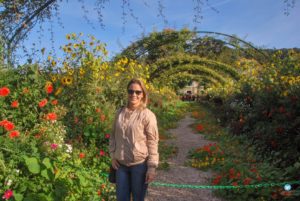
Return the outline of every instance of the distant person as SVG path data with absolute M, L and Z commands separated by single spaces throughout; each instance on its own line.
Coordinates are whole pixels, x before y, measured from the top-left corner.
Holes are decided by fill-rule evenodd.
M 116 192 L 118 201 L 130 201 L 130 197 L 132 193 L 133 201 L 144 201 L 149 182 L 153 181 L 156 175 L 156 170 L 159 161 L 158 146 L 159 137 L 156 117 L 154 113 L 147 108 L 148 95 L 143 82 L 138 79 L 133 79 L 127 84 L 128 100 L 127 105 L 119 109 L 116 115 L 110 139 L 109 148 L 113 168 L 116 169 Z

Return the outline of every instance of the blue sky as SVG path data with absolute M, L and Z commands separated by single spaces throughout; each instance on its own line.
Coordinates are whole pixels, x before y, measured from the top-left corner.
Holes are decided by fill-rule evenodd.
M 107 43 L 110 58 L 115 54 L 120 52 L 122 48 L 128 46 L 131 42 L 141 38 L 142 33 L 148 34 L 154 30 L 159 31 L 166 28 L 180 29 L 186 27 L 191 29 L 195 27 L 201 31 L 212 31 L 235 35 L 253 44 L 258 47 L 271 48 L 289 48 L 296 47 L 300 48 L 300 8 L 299 1 L 296 1 L 296 6 L 291 10 L 290 15 L 284 15 L 284 5 L 283 0 L 208 0 L 209 6 L 205 2 L 202 8 L 202 12 L 203 18 L 200 23 L 194 23 L 194 7 L 196 0 L 161 0 L 162 5 L 164 6 L 163 11 L 165 18 L 159 16 L 157 0 L 130 0 L 130 5 L 133 10 L 134 16 L 138 18 L 138 23 L 131 16 L 127 15 L 126 18 L 125 31 L 123 30 L 122 11 L 121 5 L 123 0 L 111 0 L 105 4 L 105 8 L 103 11 L 103 18 L 105 29 L 102 29 L 98 21 L 98 16 L 94 9 L 95 0 L 82 0 L 88 12 L 88 18 L 95 28 L 93 29 L 84 18 L 84 13 L 81 8 L 81 3 L 75 0 L 64 1 L 60 2 L 60 12 L 59 16 L 64 27 L 59 26 L 56 19 L 53 19 L 54 43 L 51 42 L 51 35 L 48 30 L 50 23 L 46 21 L 43 25 L 44 32 L 41 41 L 39 38 L 39 25 L 31 32 L 28 38 L 25 42 L 26 47 L 31 49 L 32 43 L 36 43 L 36 48 L 46 47 L 46 50 L 54 49 L 57 55 L 60 55 L 59 47 L 67 43 L 65 36 L 68 33 L 77 33 L 81 32 L 85 35 L 91 34 L 101 41 Z M 217 12 L 209 7 L 216 8 Z M 125 13 L 129 14 L 128 9 Z M 143 29 L 139 24 L 142 24 Z

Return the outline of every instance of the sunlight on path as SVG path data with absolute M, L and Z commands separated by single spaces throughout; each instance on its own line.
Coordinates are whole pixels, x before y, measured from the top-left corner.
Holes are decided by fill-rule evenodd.
M 178 147 L 178 152 L 177 156 L 168 160 L 170 166 L 170 170 L 158 170 L 155 182 L 171 183 L 178 184 L 183 184 L 202 185 L 209 184 L 209 180 L 212 176 L 211 172 L 205 172 L 189 167 L 184 164 L 187 159 L 188 151 L 194 148 L 196 148 L 213 142 L 204 139 L 203 135 L 197 134 L 188 126 L 194 123 L 195 119 L 191 118 L 189 114 L 186 117 L 178 122 L 178 127 L 175 129 L 171 129 L 169 130 L 176 139 L 168 140 L 168 143 L 173 144 Z M 149 187 L 147 201 L 221 201 L 222 199 L 213 196 L 211 190 L 195 189 L 191 189 L 164 187 L 156 187 L 153 186 Z

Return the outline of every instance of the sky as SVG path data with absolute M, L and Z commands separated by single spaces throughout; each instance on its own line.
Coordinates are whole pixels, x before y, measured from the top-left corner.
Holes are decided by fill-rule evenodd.
M 65 36 L 69 33 L 78 33 L 82 32 L 85 35 L 91 34 L 101 41 L 107 44 L 110 58 L 135 41 L 139 39 L 144 35 L 147 35 L 153 31 L 160 31 L 166 28 L 179 30 L 183 28 L 195 28 L 199 31 L 210 31 L 223 33 L 237 36 L 242 39 L 253 44 L 254 46 L 264 48 L 291 48 L 296 47 L 300 48 L 300 2 L 297 0 L 295 7 L 291 9 L 289 15 L 284 14 L 285 5 L 282 0 L 202 0 L 203 4 L 201 7 L 202 18 L 198 24 L 193 21 L 195 13 L 194 8 L 197 0 L 126 0 L 130 5 L 134 17 L 130 16 L 128 7 L 125 8 L 126 18 L 125 27 L 122 17 L 122 0 L 111 0 L 106 2 L 103 12 L 103 20 L 104 28 L 100 25 L 97 12 L 94 9 L 96 0 L 63 0 L 60 4 L 59 23 L 55 17 L 52 23 L 46 21 L 42 25 L 44 32 L 40 33 L 40 27 L 38 24 L 30 33 L 24 44 L 30 50 L 33 46 L 36 49 L 46 48 L 46 51 L 54 51 L 59 56 L 62 52 L 59 47 L 68 43 Z M 82 1 L 84 1 L 85 13 L 82 9 Z M 51 23 L 53 32 L 52 37 L 50 31 Z M 163 16 L 159 15 L 159 10 L 162 10 Z M 84 18 L 85 14 L 89 21 Z

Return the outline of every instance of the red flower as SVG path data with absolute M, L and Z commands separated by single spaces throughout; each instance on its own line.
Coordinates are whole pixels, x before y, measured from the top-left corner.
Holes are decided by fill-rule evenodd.
M 41 137 L 41 133 L 40 135 L 39 133 L 34 136 L 37 140 L 38 139 Z
M 48 84 L 46 87 L 46 92 L 49 94 L 53 92 L 53 85 L 52 84 Z
M 236 175 L 236 177 L 238 180 L 241 176 L 241 173 L 239 171 Z
M 13 131 L 11 131 L 9 135 L 9 138 L 12 139 L 20 136 L 20 135 L 19 131 L 15 130 Z
M 12 102 L 11 105 L 12 108 L 18 108 L 19 104 L 17 100 L 16 100 Z
M 238 183 L 237 182 L 233 182 L 232 185 L 233 186 L 238 186 Z
M 0 96 L 4 96 L 3 97 L 7 96 L 10 92 L 9 88 L 5 87 L 1 87 L 3 88 L 0 88 Z
M 284 132 L 284 128 L 280 127 L 278 127 L 277 126 L 276 131 L 278 134 L 282 134 Z
M 82 159 L 86 156 L 85 155 L 84 153 L 80 153 L 79 156 L 80 159 Z
M 280 106 L 279 109 L 280 114 L 281 113 L 285 113 L 286 111 L 284 106 Z
M 107 139 L 111 138 L 110 137 L 110 134 L 106 134 L 105 137 Z
M 105 154 L 106 153 L 102 150 L 100 150 L 100 154 L 99 152 L 100 156 L 104 156 Z
M 76 125 L 79 121 L 78 117 L 76 115 L 74 118 L 74 122 Z
M 15 127 L 13 123 L 7 120 L 4 120 L 0 122 L 0 126 L 5 126 L 3 127 L 7 130 L 5 131 L 10 131 L 14 129 L 14 127 Z
M 100 108 L 96 108 L 96 112 L 99 113 L 101 113 L 101 109 Z
M 196 128 L 196 130 L 200 132 L 204 130 L 204 128 L 202 124 L 198 124 Z
M 2 199 L 6 199 L 6 200 L 10 199 L 13 195 L 13 191 L 9 189 L 9 190 L 6 191 L 3 196 Z
M 53 105 L 57 105 L 58 104 L 58 100 L 56 99 L 54 100 L 52 100 L 51 103 Z
M 248 177 L 244 179 L 243 184 L 245 185 L 249 185 L 251 182 L 251 178 Z
M 57 119 L 57 115 L 54 113 L 49 113 L 46 115 L 46 119 L 51 121 L 55 121 Z
M 43 100 L 39 102 L 39 107 L 41 108 L 45 106 L 47 104 L 48 100 L 47 99 L 43 99 Z
M 222 177 L 222 176 L 219 175 L 217 176 L 216 177 L 212 182 L 213 185 L 215 185 L 219 184 Z

